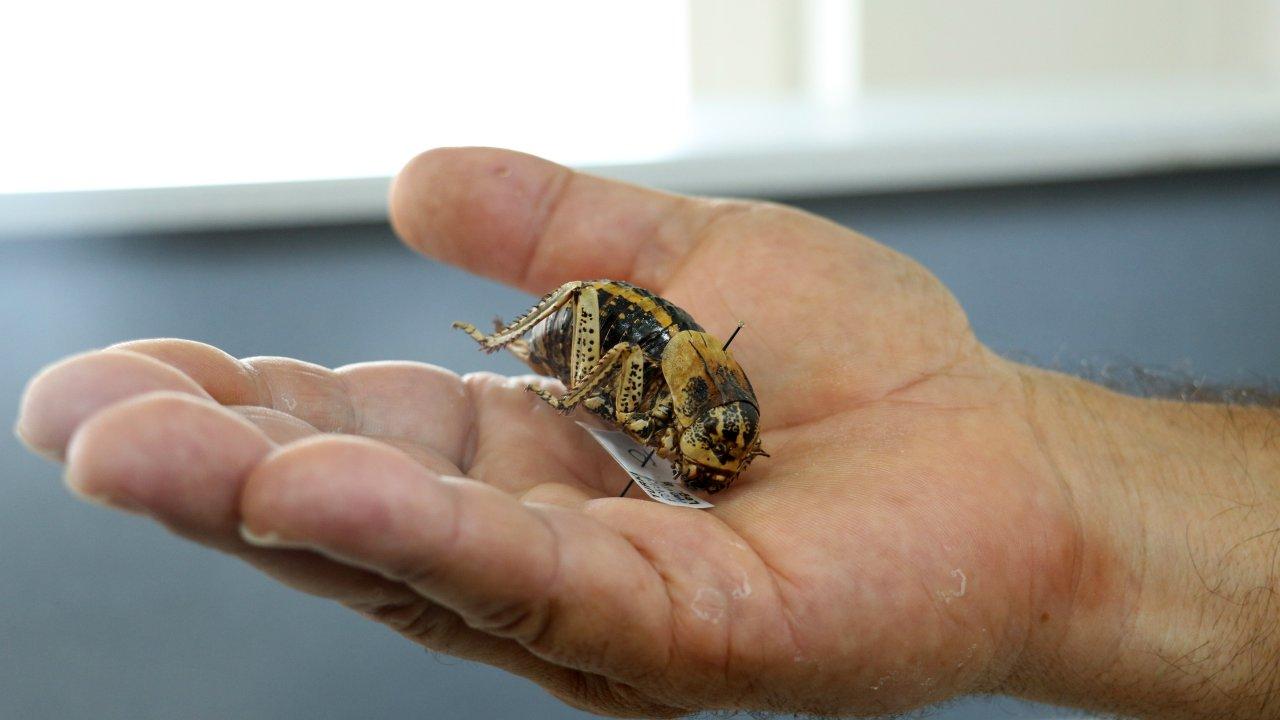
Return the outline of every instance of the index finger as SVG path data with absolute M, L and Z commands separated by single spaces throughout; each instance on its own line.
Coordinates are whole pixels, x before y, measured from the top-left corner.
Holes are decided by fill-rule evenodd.
M 441 148 L 418 155 L 401 171 L 392 188 L 390 204 L 392 225 L 407 244 L 426 255 L 537 294 L 572 279 L 603 278 L 629 280 L 659 292 L 678 262 L 697 241 L 702 230 L 732 204 L 684 197 L 585 174 L 531 155 L 493 148 Z

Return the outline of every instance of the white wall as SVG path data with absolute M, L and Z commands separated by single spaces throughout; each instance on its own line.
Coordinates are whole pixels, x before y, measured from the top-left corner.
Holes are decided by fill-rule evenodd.
M 792 92 L 800 83 L 798 20 L 801 3 L 783 0 L 691 0 L 689 7 L 691 76 L 694 89 L 704 97 L 738 96 L 747 94 L 759 96 L 781 96 Z
M 1266 88 L 1280 83 L 1280 0 L 795 0 L 690 0 L 694 93 L 703 98 L 802 96 L 823 85 L 832 94 L 829 77 L 847 77 L 846 85 L 866 94 L 964 91 L 977 87 L 986 90 L 1039 90 L 1065 84 L 1080 86 L 1152 82 L 1205 82 L 1253 83 Z M 857 54 L 843 58 L 850 68 L 832 69 L 812 60 L 842 57 L 831 50 L 832 38 L 846 38 Z M 832 22 L 848 26 L 833 33 Z
M 971 0 L 961 3 L 938 0 L 863 0 L 863 83 L 868 91 L 1002 86 L 1015 87 L 1066 82 L 1072 84 L 1230 77 L 1258 81 L 1272 73 L 1269 45 L 1280 39 L 1280 28 L 1274 24 L 1274 0 L 1124 0 Z

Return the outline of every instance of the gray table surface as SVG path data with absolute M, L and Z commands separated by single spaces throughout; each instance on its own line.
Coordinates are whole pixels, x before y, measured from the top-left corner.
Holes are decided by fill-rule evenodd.
M 60 470 L 4 438 L 0 448 L 0 718 L 579 718 L 527 682 L 478 666 L 432 656 L 327 602 L 289 592 L 226 557 L 180 542 L 145 521 L 74 502 L 59 485 Z M 1280 377 L 1280 167 L 1087 183 L 810 200 L 798 204 L 859 229 L 919 259 L 950 286 L 968 310 L 979 337 L 999 350 L 1070 368 L 1079 359 L 1181 368 L 1187 374 L 1233 381 Z M 275 230 L 166 237 L 71 238 L 0 243 L 0 404 L 14 413 L 24 381 L 44 364 L 61 356 L 137 336 L 182 336 L 209 342 L 238 355 L 285 354 L 332 366 L 368 359 L 413 358 L 457 369 L 521 370 L 510 358 L 483 356 L 447 328 L 451 320 L 524 309 L 527 297 L 411 255 L 381 226 Z M 1007 699 L 966 699 L 934 711 L 936 719 L 1064 717 L 1066 712 Z

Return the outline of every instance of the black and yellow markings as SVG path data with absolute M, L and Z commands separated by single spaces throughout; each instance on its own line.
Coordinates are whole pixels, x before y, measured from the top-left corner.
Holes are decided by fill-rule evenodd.
M 717 359 L 711 351 L 710 343 L 714 343 L 718 349 L 718 341 L 704 333 L 691 331 L 682 331 L 671 338 L 664 350 L 661 361 L 663 374 L 667 379 L 675 402 L 674 407 L 682 425 L 688 425 L 703 410 L 719 398 L 715 396 L 710 370 Z
M 569 282 L 541 299 L 526 314 L 486 336 L 467 323 L 455 323 L 489 352 L 505 346 L 538 373 L 556 375 L 569 389 L 558 397 L 540 388 L 528 388 L 549 404 L 566 413 L 580 403 L 672 461 L 687 487 L 715 491 L 725 488 L 756 456 L 765 454 L 759 445 L 759 408 L 747 377 L 719 340 L 705 332 L 686 312 L 656 295 L 626 283 L 609 281 Z
M 670 327 L 675 320 L 669 311 L 652 295 L 627 284 L 617 283 L 601 283 L 596 287 L 610 296 L 605 305 L 609 313 L 616 317 L 649 318 L 662 327 Z
M 590 368 L 586 370 L 581 379 L 567 390 L 564 395 L 557 398 L 541 388 L 531 388 L 536 394 L 557 409 L 568 410 L 586 400 L 612 377 L 616 375 L 615 371 L 618 366 L 628 363 L 633 356 L 639 355 L 643 358 L 637 347 L 626 342 L 613 347 Z M 618 375 L 618 382 L 624 381 L 626 374 Z
M 622 371 L 618 376 L 618 385 L 616 393 L 616 419 L 623 422 L 633 413 L 639 409 L 643 398 L 644 386 L 644 373 L 645 359 L 642 351 L 638 347 L 632 346 L 633 350 L 629 353 L 622 366 Z
M 574 299 L 573 330 L 572 341 L 573 351 L 570 372 L 571 385 L 578 386 L 600 360 L 601 339 L 597 288 L 588 286 L 580 290 Z
M 723 406 L 723 410 L 717 417 L 717 434 L 728 446 L 735 446 L 739 444 L 742 438 L 742 430 L 744 426 L 744 419 L 742 410 L 738 402 Z

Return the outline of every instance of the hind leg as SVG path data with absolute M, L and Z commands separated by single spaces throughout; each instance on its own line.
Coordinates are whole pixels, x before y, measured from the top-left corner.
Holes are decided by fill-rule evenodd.
M 462 330 L 479 343 L 486 352 L 493 352 L 511 344 L 531 329 L 539 322 L 550 316 L 575 298 L 579 292 L 587 283 L 583 281 L 571 281 L 544 297 L 526 313 L 513 321 L 505 327 L 497 329 L 492 335 L 484 335 L 472 324 L 459 321 L 453 323 L 453 327 Z
M 592 366 L 583 372 L 580 379 L 569 388 L 564 395 L 558 397 L 543 389 L 532 386 L 527 388 L 553 407 L 565 413 L 570 412 L 577 404 L 592 400 L 592 396 L 600 389 L 607 386 L 610 381 L 616 382 L 617 372 L 628 369 L 635 361 L 643 362 L 643 353 L 638 346 L 624 342 L 613 347 Z M 593 407 L 600 407 L 597 403 Z
M 528 341 L 523 339 L 511 340 L 504 348 L 518 359 L 526 364 L 531 366 L 537 372 L 543 372 L 540 366 L 536 366 L 530 362 L 531 349 Z M 493 318 L 494 333 L 500 333 L 505 329 L 507 324 L 499 317 Z

